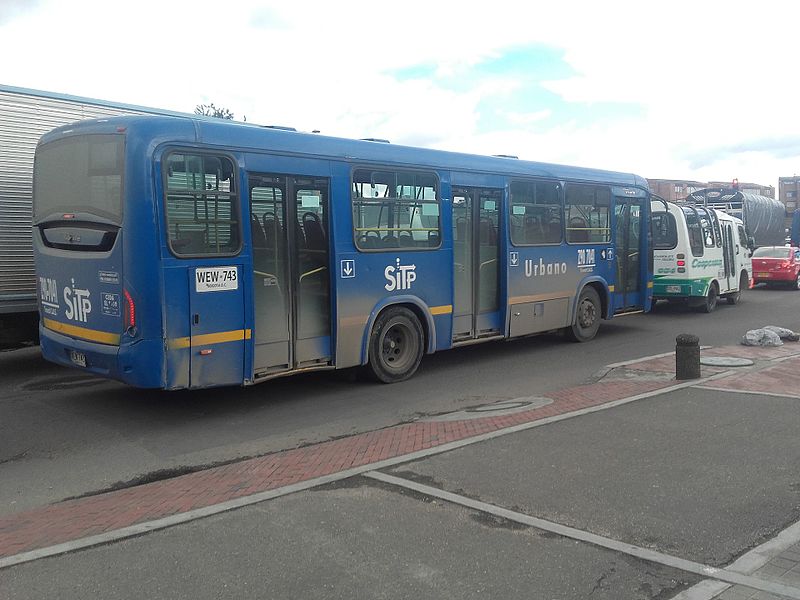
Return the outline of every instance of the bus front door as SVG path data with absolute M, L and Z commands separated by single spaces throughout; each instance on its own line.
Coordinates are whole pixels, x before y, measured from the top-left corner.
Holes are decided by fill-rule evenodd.
M 329 230 L 329 183 L 327 178 L 261 174 L 250 176 L 251 227 L 253 254 L 254 318 L 254 371 L 256 378 L 282 372 L 330 364 L 332 359 L 330 313 Z
M 616 274 L 617 278 L 613 295 L 615 312 L 644 308 L 646 291 L 643 284 L 644 279 L 643 274 L 647 259 L 645 246 L 647 238 L 644 222 L 642 218 L 642 200 L 617 197 L 615 205 L 615 214 L 616 222 L 614 246 L 616 261 Z
M 732 224 L 729 222 L 722 223 L 723 247 L 723 259 L 726 281 L 726 291 L 737 289 L 739 283 L 738 278 L 736 260 L 736 246 L 734 240 L 734 233 Z
M 454 292 L 453 341 L 457 342 L 497 335 L 502 331 L 502 320 L 499 298 L 499 214 L 503 193 L 502 189 L 463 187 L 453 187 Z

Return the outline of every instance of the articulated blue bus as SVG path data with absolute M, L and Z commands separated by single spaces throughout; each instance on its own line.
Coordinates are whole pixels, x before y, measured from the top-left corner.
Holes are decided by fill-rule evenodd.
M 468 344 L 562 330 L 575 341 L 593 339 L 602 320 L 623 312 L 649 310 L 652 297 L 652 257 L 649 238 L 650 195 L 645 179 L 629 174 L 398 146 L 375 140 L 349 140 L 213 119 L 151 116 L 130 116 L 88 121 L 59 128 L 42 137 L 36 151 L 34 177 L 34 244 L 39 294 L 41 349 L 46 359 L 140 387 L 174 389 L 249 384 L 303 371 L 363 366 L 380 382 L 398 382 L 414 374 L 424 354 Z

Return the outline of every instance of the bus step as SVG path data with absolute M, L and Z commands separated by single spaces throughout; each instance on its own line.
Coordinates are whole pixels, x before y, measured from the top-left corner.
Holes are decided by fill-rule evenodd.
M 494 334 L 481 337 L 475 338 L 464 339 L 464 340 L 453 341 L 452 347 L 458 347 L 472 345 L 485 342 L 491 341 L 495 341 L 504 339 L 504 334 Z
M 631 308 L 629 309 L 621 309 L 613 314 L 616 316 L 625 316 L 637 314 L 643 314 L 644 310 L 640 308 Z

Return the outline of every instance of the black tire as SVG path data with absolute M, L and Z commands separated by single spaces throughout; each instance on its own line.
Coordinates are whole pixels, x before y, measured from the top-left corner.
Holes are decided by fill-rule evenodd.
M 594 288 L 587 286 L 581 292 L 578 301 L 575 318 L 575 322 L 571 326 L 566 328 L 566 334 L 569 339 L 576 342 L 585 342 L 589 341 L 595 337 L 599 328 L 602 317 L 600 297 Z
M 717 305 L 719 296 L 719 290 L 716 282 L 712 282 L 709 286 L 707 294 L 703 303 L 698 308 L 699 312 L 709 313 L 713 312 Z
M 402 307 L 389 307 L 378 316 L 371 331 L 368 349 L 368 364 L 371 375 L 377 380 L 384 383 L 395 383 L 410 378 L 418 368 L 424 352 L 424 335 L 422 327 L 416 315 L 409 309 Z
M 792 289 L 796 290 L 800 290 L 800 272 L 799 270 L 795 281 L 792 287 Z

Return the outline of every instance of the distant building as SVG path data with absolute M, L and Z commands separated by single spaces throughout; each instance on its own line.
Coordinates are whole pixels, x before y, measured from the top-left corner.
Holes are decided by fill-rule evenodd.
M 779 177 L 779 194 L 778 198 L 785 206 L 787 216 L 791 216 L 798 207 L 798 201 L 800 201 L 800 176 L 793 176 L 789 177 Z
M 709 187 L 709 184 L 703 182 L 666 179 L 647 179 L 651 192 L 661 197 L 670 202 L 674 202 L 682 200 L 695 191 Z

